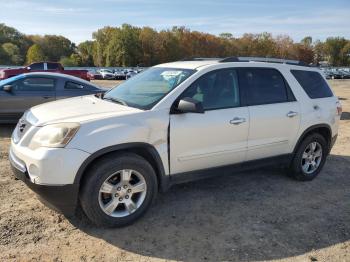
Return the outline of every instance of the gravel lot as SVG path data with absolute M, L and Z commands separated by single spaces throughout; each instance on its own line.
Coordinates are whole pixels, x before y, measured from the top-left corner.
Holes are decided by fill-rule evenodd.
M 295 261 L 350 261 L 350 101 L 350 81 L 334 80 L 330 82 L 337 95 L 341 98 L 344 112 L 341 121 L 339 138 L 323 170 L 317 179 L 311 182 L 297 182 L 286 177 L 281 169 L 275 168 L 262 169 L 175 186 L 168 192 L 160 195 L 150 211 L 134 225 L 120 229 L 102 229 L 94 227 L 81 214 L 74 218 L 69 219 L 51 210 L 39 202 L 34 194 L 20 181 L 14 179 L 10 170 L 7 154 L 10 142 L 10 135 L 14 126 L 1 125 L 0 131 L 0 261 L 7 261 L 180 261 L 249 261 L 272 260 Z M 97 82 L 106 86 L 116 85 L 116 81 Z

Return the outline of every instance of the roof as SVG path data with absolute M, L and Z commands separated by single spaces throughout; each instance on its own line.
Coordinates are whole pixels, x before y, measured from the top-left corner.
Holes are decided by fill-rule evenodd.
M 68 79 L 72 81 L 88 84 L 88 85 L 98 87 L 96 88 L 100 88 L 100 87 L 92 83 L 81 78 L 66 74 L 49 72 L 32 72 L 30 73 L 25 73 L 21 75 L 26 76 L 43 76 L 59 78 L 63 78 Z

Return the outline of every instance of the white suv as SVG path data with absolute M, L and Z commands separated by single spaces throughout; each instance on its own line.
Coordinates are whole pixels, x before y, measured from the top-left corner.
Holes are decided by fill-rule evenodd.
M 313 180 L 321 170 L 337 136 L 341 106 L 318 69 L 301 65 L 297 62 L 274 59 L 244 58 L 231 57 L 223 59 L 196 59 L 163 64 L 148 69 L 101 96 L 87 96 L 62 100 L 34 107 L 25 113 L 13 133 L 9 158 L 16 177 L 22 180 L 47 203 L 67 215 L 72 215 L 79 204 L 88 218 L 98 225 L 110 227 L 127 225 L 139 218 L 150 206 L 158 191 L 163 191 L 173 184 L 225 173 L 229 171 L 274 163 L 281 163 L 288 167 L 289 174 L 299 180 Z

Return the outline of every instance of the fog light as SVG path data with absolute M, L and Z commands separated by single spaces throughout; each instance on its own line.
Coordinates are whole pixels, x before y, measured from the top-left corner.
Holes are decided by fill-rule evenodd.
M 30 164 L 28 171 L 30 176 L 38 176 L 39 172 L 39 168 L 35 165 L 34 164 Z

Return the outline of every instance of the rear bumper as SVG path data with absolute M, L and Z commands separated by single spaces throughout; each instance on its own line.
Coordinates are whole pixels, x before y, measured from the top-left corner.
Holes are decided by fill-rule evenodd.
M 29 176 L 25 166 L 24 166 L 10 154 L 9 158 L 11 165 L 12 170 L 16 178 L 22 181 L 33 191 L 38 195 L 39 200 L 49 207 L 64 214 L 66 216 L 70 216 L 74 215 L 77 206 L 78 198 L 79 185 L 75 184 L 61 185 L 50 185 L 36 184 L 32 182 Z

